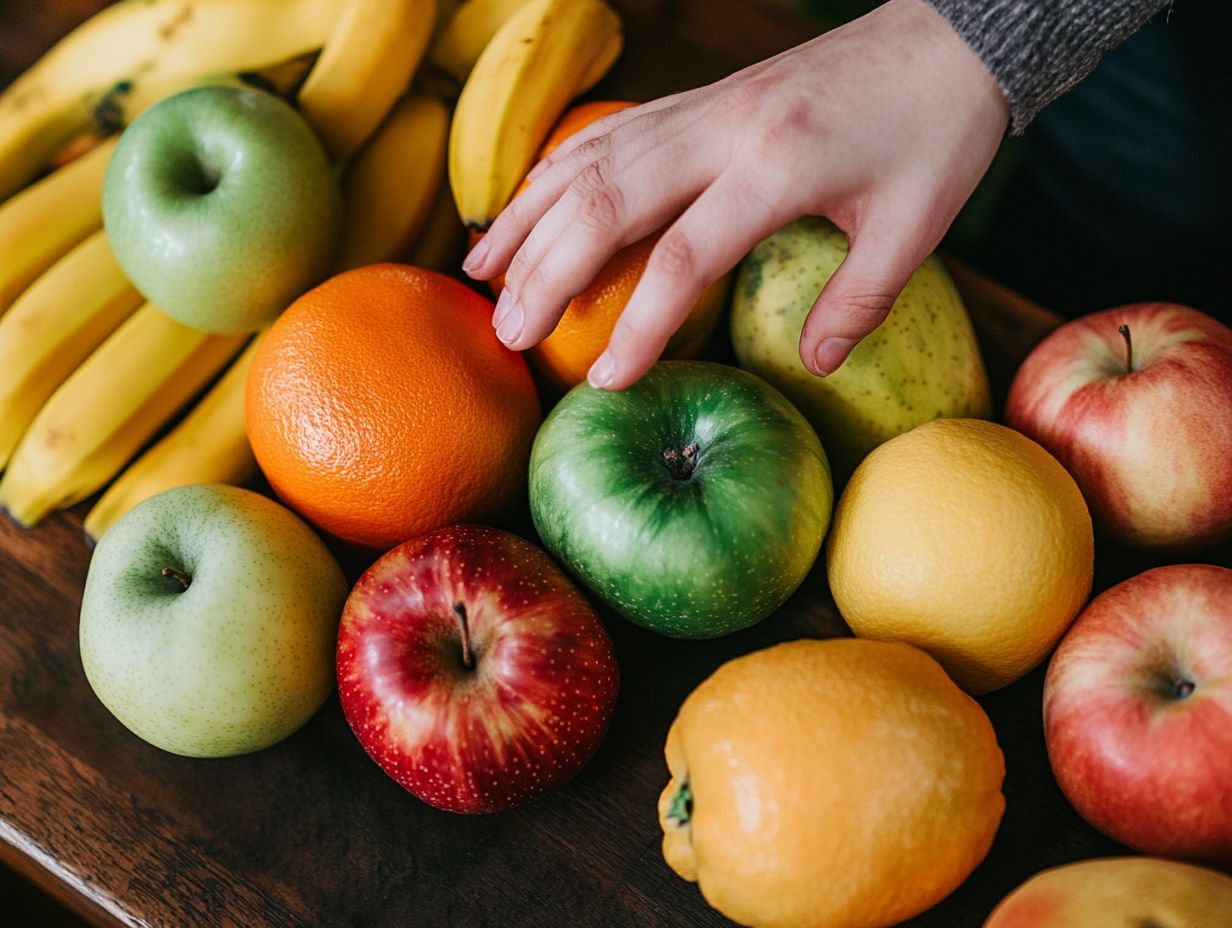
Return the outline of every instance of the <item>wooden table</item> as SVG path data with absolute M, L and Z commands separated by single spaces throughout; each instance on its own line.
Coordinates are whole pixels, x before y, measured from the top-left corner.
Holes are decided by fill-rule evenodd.
M 251 756 L 209 762 L 164 754 L 131 736 L 98 704 L 83 677 L 77 650 L 77 614 L 89 557 L 78 508 L 26 533 L 0 518 L 0 859 L 97 925 L 218 926 L 324 926 L 330 928 L 533 926 L 719 926 L 731 924 L 705 905 L 695 887 L 678 879 L 661 860 L 655 800 L 667 777 L 661 751 L 667 727 L 687 693 L 725 660 L 777 641 L 844 634 L 818 568 L 777 616 L 748 631 L 709 643 L 663 639 L 614 619 L 610 623 L 622 670 L 622 692 L 609 736 L 593 762 L 572 785 L 523 809 L 495 816 L 459 817 L 433 810 L 400 789 L 369 761 L 348 729 L 335 698 L 290 740 Z M 1041 670 L 983 700 L 1007 759 L 1007 813 L 990 855 L 968 882 L 942 904 L 908 924 L 922 928 L 974 928 L 1008 890 L 1043 867 L 1121 850 L 1086 826 L 1064 801 L 1047 767 L 1040 716 Z M 735 0 L 626 4 L 659 10 L 653 17 L 630 10 L 629 51 L 602 94 L 638 98 L 697 84 L 804 39 L 817 25 Z M 960 266 L 954 270 L 973 312 L 995 384 L 1003 388 L 1017 362 L 1057 319 Z M 1101 549 L 1097 590 L 1136 571 L 1147 561 Z M 40 49 L 34 39 L 4 50 L 7 75 Z M 40 5 L 83 16 L 89 2 Z M 0 0 L 0 18 L 17 6 Z

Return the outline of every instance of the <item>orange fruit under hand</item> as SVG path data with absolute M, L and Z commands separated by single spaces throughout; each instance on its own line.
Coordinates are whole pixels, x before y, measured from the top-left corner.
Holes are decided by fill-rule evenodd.
M 345 542 L 382 550 L 451 522 L 497 520 L 524 495 L 530 447 L 541 418 L 536 391 L 524 360 L 498 342 L 490 326 L 492 303 L 455 280 L 435 272 L 394 264 L 379 264 L 341 273 L 300 297 L 276 320 L 254 357 L 246 394 L 246 427 L 256 459 L 277 495 L 314 525 Z
M 549 336 L 528 351 L 533 364 L 547 382 L 559 389 L 567 389 L 584 380 L 591 366 L 607 346 L 612 330 L 646 268 L 650 255 L 662 232 L 657 232 L 618 251 L 585 290 L 571 301 L 556 328 Z M 725 306 L 731 277 L 726 276 L 709 286 L 665 348 L 663 358 L 684 359 L 697 357 L 705 346 Z M 594 121 L 637 104 L 623 101 L 596 101 L 577 106 L 564 114 L 541 149 L 539 159 L 545 158 L 569 137 Z M 503 287 L 503 276 L 491 282 L 497 295 Z M 524 181 L 517 193 L 527 189 Z M 472 235 L 472 246 L 480 237 Z

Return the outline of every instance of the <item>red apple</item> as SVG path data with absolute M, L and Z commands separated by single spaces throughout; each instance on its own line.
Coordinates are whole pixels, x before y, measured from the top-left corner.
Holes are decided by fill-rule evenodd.
M 1076 619 L 1051 660 L 1044 685 L 1044 725 L 1048 753 L 1057 782 L 1078 812 L 1094 826 L 1116 840 L 1144 852 L 1166 856 L 1232 862 L 1232 570 L 1208 565 L 1173 565 L 1147 571 L 1104 592 Z
M 1097 313 L 1062 325 L 1030 354 L 1017 373 L 1007 401 L 1006 423 L 1041 443 L 1071 472 L 1083 493 L 1099 526 L 1113 538 L 1146 547 L 1191 548 L 1218 542 L 1232 533 L 1232 329 L 1195 310 L 1168 303 L 1141 303 Z
M 1114 857 L 1079 861 L 1040 872 L 1018 887 L 995 908 L 982 928 L 1182 928 L 1225 928 L 1232 923 L 1232 879 L 1214 870 L 1152 857 Z
M 593 755 L 606 731 L 618 691 L 618 671 L 612 644 L 601 621 L 578 590 L 539 548 L 507 532 L 476 526 L 450 526 L 407 542 L 385 554 L 360 578 L 345 605 L 338 640 L 338 682 L 343 711 L 363 747 L 388 775 L 422 800 L 446 811 L 470 813 L 498 811 L 522 804 L 571 779 Z

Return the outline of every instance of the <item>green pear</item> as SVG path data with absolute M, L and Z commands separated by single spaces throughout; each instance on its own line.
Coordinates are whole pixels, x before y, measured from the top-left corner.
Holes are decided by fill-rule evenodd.
M 884 322 L 857 345 L 845 363 L 829 377 L 819 378 L 805 368 L 798 353 L 802 325 L 817 296 L 846 257 L 848 237 L 826 219 L 805 216 L 780 230 L 756 246 L 741 265 L 735 287 L 731 321 L 734 350 L 739 364 L 774 385 L 797 405 L 819 434 L 838 480 L 846 480 L 865 455 L 882 443 L 931 419 L 947 417 L 990 417 L 991 401 L 987 375 L 969 318 L 956 289 L 938 259 L 930 256 L 914 273 Z

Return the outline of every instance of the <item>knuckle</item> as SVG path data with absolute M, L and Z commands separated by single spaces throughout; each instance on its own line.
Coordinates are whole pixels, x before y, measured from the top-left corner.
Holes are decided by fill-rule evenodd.
M 612 230 L 618 226 L 622 211 L 623 196 L 619 188 L 615 184 L 593 188 L 583 199 L 579 213 L 579 219 L 590 228 L 600 231 Z
M 753 155 L 760 163 L 779 164 L 792 155 L 806 136 L 810 135 L 809 126 L 812 118 L 808 101 L 798 100 L 786 100 L 764 117 L 762 124 L 754 137 Z
M 603 188 L 606 184 L 610 169 L 610 161 L 605 157 L 589 160 L 576 177 L 572 185 L 577 192 L 586 193 Z
M 575 164 L 584 165 L 578 172 L 580 178 L 597 165 L 601 178 L 608 165 L 611 151 L 611 140 L 609 135 L 605 133 L 578 145 L 569 156 Z
M 860 289 L 844 294 L 836 311 L 850 324 L 850 335 L 863 335 L 875 328 L 885 319 L 898 295 L 885 289 L 870 288 Z
M 668 234 L 662 238 L 652 253 L 651 262 L 654 271 L 678 281 L 692 281 L 696 275 L 697 261 L 696 254 L 692 246 L 680 236 Z

